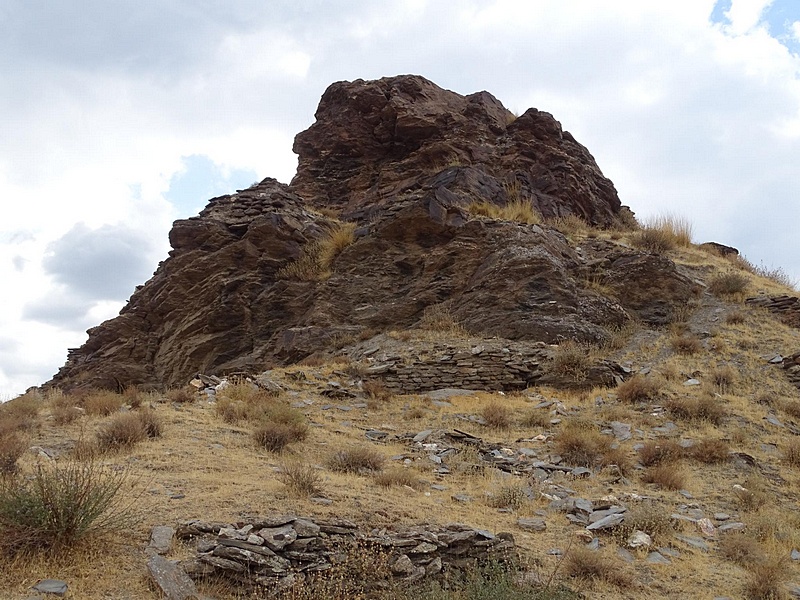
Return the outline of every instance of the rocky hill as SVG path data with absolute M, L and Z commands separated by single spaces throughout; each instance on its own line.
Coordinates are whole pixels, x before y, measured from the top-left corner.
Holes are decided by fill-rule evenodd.
M 196 373 L 256 372 L 272 366 L 288 364 L 354 338 L 417 325 L 428 310 L 446 310 L 474 335 L 554 343 L 560 340 L 599 341 L 634 318 L 653 324 L 668 323 L 672 306 L 683 304 L 697 294 L 698 286 L 667 259 L 596 239 L 574 248 L 556 226 L 558 219 L 578 218 L 588 226 L 609 229 L 633 219 L 591 156 L 551 115 L 532 108 L 517 118 L 487 91 L 465 96 L 444 90 L 417 75 L 332 84 L 322 97 L 314 124 L 296 137 L 294 149 L 299 155 L 298 173 L 288 186 L 271 179 L 232 195 L 212 199 L 198 217 L 176 221 L 169 236 L 173 249 L 149 282 L 137 289 L 120 316 L 90 330 L 87 344 L 70 352 L 67 363 L 49 384 L 68 389 L 91 386 L 118 389 L 131 385 L 160 389 L 184 383 Z M 480 216 L 504 208 L 525 210 L 538 225 Z
M 639 225 L 587 152 L 548 114 L 532 109 L 517 118 L 486 92 L 461 97 L 415 75 L 335 84 L 324 93 L 314 125 L 295 140 L 299 171 L 289 186 L 270 179 L 232 195 L 213 199 L 197 217 L 176 222 L 169 236 L 173 249 L 150 281 L 137 289 L 119 316 L 95 328 L 50 383 L 0 406 L 0 598 L 27 600 L 57 595 L 85 599 L 251 599 L 537 600 L 685 598 L 771 600 L 800 596 L 800 297 L 783 273 L 756 268 L 726 245 L 692 243 L 690 223 L 675 216 Z

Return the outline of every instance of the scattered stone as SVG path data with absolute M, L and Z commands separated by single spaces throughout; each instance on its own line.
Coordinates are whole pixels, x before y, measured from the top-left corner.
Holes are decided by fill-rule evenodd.
M 703 535 L 707 537 L 712 537 L 716 535 L 716 531 L 714 526 L 711 520 L 705 517 L 698 520 L 697 523 L 698 528 Z
M 694 548 L 707 552 L 709 548 L 708 544 L 701 538 L 692 536 L 680 535 L 676 535 L 675 538 Z
M 650 564 L 660 564 L 662 565 L 671 564 L 670 560 L 659 552 L 655 551 L 649 553 L 645 560 Z
M 796 549 L 792 549 L 790 556 L 791 560 L 796 561 L 800 561 L 800 552 Z
M 65 596 L 68 590 L 68 585 L 65 581 L 54 579 L 43 579 L 31 588 L 34 590 L 46 594 L 50 594 L 61 597 Z
M 728 514 L 723 512 L 718 512 L 714 514 L 714 519 L 718 521 L 727 521 L 732 517 Z
M 640 530 L 635 530 L 628 539 L 627 544 L 629 548 L 641 548 L 639 547 L 649 548 L 652 544 L 652 540 L 651 536 L 644 532 Z
M 629 440 L 632 437 L 631 430 L 632 429 L 630 424 L 624 423 L 617 421 L 613 421 L 610 425 L 614 435 L 617 440 L 621 442 Z
M 521 518 L 517 520 L 517 524 L 522 530 L 537 532 L 541 532 L 546 530 L 546 523 L 543 519 L 529 518 Z
M 696 386 L 701 385 L 701 381 L 695 378 L 690 378 L 683 383 L 684 386 Z
M 175 532 L 174 528 L 167 526 L 157 526 L 152 529 L 149 545 L 145 551 L 149 554 L 155 553 L 161 555 L 167 554 L 170 550 Z
M 688 490 L 682 489 L 680 491 L 679 489 L 679 494 L 688 499 L 693 499 L 694 497 Z
M 634 557 L 626 548 L 618 547 L 617 550 L 617 554 L 624 562 L 631 563 L 635 561 Z
M 613 528 L 620 524 L 624 519 L 624 515 L 617 513 L 615 514 L 611 514 L 597 521 L 592 523 L 585 528 L 588 530 L 593 531 Z
M 452 496 L 451 495 L 452 500 L 459 503 L 468 503 L 473 501 L 472 497 L 466 494 L 456 494 Z
M 147 562 L 147 567 L 151 577 L 162 593 L 166 600 L 197 600 L 199 597 L 193 581 L 176 563 L 168 560 L 162 556 L 157 554 L 150 557 Z
M 716 529 L 721 533 L 736 531 L 741 531 L 745 529 L 746 525 L 741 522 L 728 522 L 721 525 Z

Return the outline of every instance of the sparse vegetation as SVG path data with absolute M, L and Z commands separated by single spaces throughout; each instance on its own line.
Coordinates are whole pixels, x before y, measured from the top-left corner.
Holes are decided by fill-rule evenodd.
M 291 420 L 287 422 L 266 420 L 257 425 L 252 434 L 253 439 L 258 446 L 270 452 L 277 453 L 282 452 L 289 444 L 299 442 L 305 440 L 308 434 L 308 428 L 307 424 L 301 421 Z
M 687 355 L 693 355 L 698 353 L 702 348 L 702 344 L 697 337 L 690 335 L 680 335 L 678 336 L 673 336 L 670 341 L 671 346 L 674 351 L 680 354 Z
M 748 565 L 748 577 L 743 587 L 743 592 L 745 600 L 782 600 L 787 597 L 784 588 L 784 583 L 788 573 L 787 566 L 785 560 L 772 558 Z
M 684 471 L 678 463 L 660 463 L 646 469 L 642 475 L 641 478 L 644 483 L 649 483 L 654 484 L 663 489 L 670 490 L 679 490 L 684 488 L 686 479 Z
M 17 468 L 17 461 L 28 450 L 28 444 L 23 435 L 16 431 L 7 433 L 0 438 L 0 476 L 12 474 L 16 472 Z
M 638 404 L 656 401 L 661 397 L 661 385 L 655 378 L 647 376 L 636 375 L 618 386 L 617 391 L 617 395 L 622 402 L 629 404 Z
M 614 447 L 612 438 L 599 432 L 593 424 L 575 421 L 567 423 L 554 439 L 554 448 L 566 464 L 577 466 L 592 467 L 602 467 L 616 465 L 623 472 L 629 468 L 629 459 L 620 448 Z
M 753 537 L 744 533 L 735 532 L 722 536 L 719 542 L 719 553 L 725 559 L 742 566 L 746 566 L 762 562 L 766 559 L 764 550 L 760 543 Z
M 698 397 L 685 397 L 670 398 L 665 404 L 672 415 L 679 419 L 698 422 L 704 421 L 714 425 L 719 425 L 725 417 L 726 413 L 724 406 L 720 399 L 710 394 L 705 394 Z
M 541 222 L 541 216 L 534 208 L 531 200 L 521 197 L 520 183 L 516 182 L 504 185 L 507 200 L 504 205 L 496 204 L 485 200 L 473 202 L 467 207 L 468 212 L 474 215 L 484 216 L 493 219 L 511 221 L 527 224 L 537 224 Z
M 730 446 L 725 440 L 719 439 L 703 439 L 687 449 L 686 454 L 693 459 L 704 464 L 716 464 L 725 462 L 730 459 Z
M 624 541 L 637 530 L 649 534 L 654 540 L 663 539 L 674 531 L 670 513 L 663 504 L 651 501 L 644 501 L 631 507 L 625 514 L 625 519 L 614 533 L 618 538 Z
M 562 376 L 576 383 L 582 382 L 585 378 L 588 370 L 591 365 L 589 349 L 586 345 L 570 340 L 558 344 L 556 348 L 550 368 L 551 372 L 557 375 Z
M 503 430 L 511 428 L 513 424 L 513 412 L 508 406 L 498 402 L 492 401 L 481 410 L 481 415 L 487 426 L 495 429 L 499 429 Z
M 127 472 L 107 469 L 93 462 L 79 463 L 68 462 L 63 464 L 38 465 L 31 478 L 23 477 L 0 479 L 0 527 L 3 531 L 0 541 L 0 549 L 8 553 L 36 550 L 67 551 L 78 542 L 90 536 L 118 530 L 133 522 L 130 500 L 122 492 L 127 486 Z
M 783 461 L 787 464 L 793 467 L 800 467 L 800 440 L 793 438 L 786 442 L 783 447 Z
M 166 397 L 168 401 L 179 404 L 185 404 L 194 402 L 197 396 L 195 391 L 187 387 L 183 387 L 179 388 L 175 388 L 171 389 L 166 392 Z
M 452 313 L 447 303 L 431 304 L 424 309 L 422 317 L 419 322 L 418 327 L 421 329 L 444 334 L 449 334 L 455 336 L 466 336 L 468 331 L 459 323 Z
M 528 487 L 520 483 L 512 483 L 501 486 L 487 498 L 487 503 L 490 507 L 497 508 L 504 508 L 514 510 L 518 510 L 530 502 Z
M 733 271 L 718 275 L 710 279 L 708 288 L 711 293 L 715 295 L 724 297 L 728 296 L 732 296 L 743 293 L 749 285 L 749 279 L 745 276 L 739 273 Z
M 420 489 L 420 482 L 413 472 L 408 469 L 400 468 L 394 468 L 382 471 L 375 474 L 373 478 L 376 485 L 386 488 L 393 487 L 406 487 L 414 489 Z
M 276 277 L 286 279 L 294 279 L 302 281 L 320 281 L 328 278 L 331 274 L 330 269 L 334 261 L 343 250 L 354 242 L 355 236 L 355 223 L 343 222 L 336 224 L 327 234 L 318 240 L 307 242 L 301 251 L 300 256 L 277 271 Z
M 643 466 L 648 467 L 666 463 L 671 463 L 680 459 L 683 453 L 683 449 L 675 440 L 665 439 L 663 440 L 646 442 L 638 452 L 640 462 Z
M 378 379 L 372 380 L 364 380 L 362 383 L 362 389 L 372 403 L 378 405 L 386 402 L 392 398 L 393 394 L 385 385 L 382 381 Z
M 570 550 L 564 563 L 564 571 L 569 576 L 589 582 L 603 582 L 623 589 L 631 587 L 635 581 L 631 572 L 618 560 L 611 559 L 604 552 L 593 551 L 586 548 L 578 547 Z
M 721 394 L 726 394 L 732 391 L 732 389 L 738 378 L 736 370 L 728 365 L 714 367 L 710 374 L 711 383 L 714 385 Z
M 287 490 L 292 496 L 299 497 L 303 497 L 316 496 L 322 494 L 321 483 L 321 478 L 317 469 L 310 465 L 297 461 L 283 463 L 278 476 L 279 480 L 285 485 Z
M 115 412 L 119 411 L 124 403 L 124 398 L 122 395 L 103 390 L 99 390 L 91 393 L 82 399 L 82 405 L 85 410 L 87 415 L 94 416 L 107 416 Z
M 381 471 L 385 462 L 385 458 L 375 450 L 366 446 L 360 446 L 335 452 L 330 458 L 327 466 L 333 471 L 347 473 L 362 474 L 369 474 Z
M 584 219 L 574 214 L 567 215 L 547 220 L 547 224 L 554 228 L 565 235 L 578 235 L 586 233 L 590 226 Z

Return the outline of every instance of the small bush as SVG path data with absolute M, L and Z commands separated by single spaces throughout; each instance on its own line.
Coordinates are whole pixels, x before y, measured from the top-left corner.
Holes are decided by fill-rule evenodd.
M 723 405 L 716 397 L 709 395 L 704 395 L 696 398 L 692 397 L 676 398 L 670 399 L 666 404 L 667 408 L 673 416 L 680 419 L 699 422 L 704 421 L 711 424 L 716 425 L 720 424 L 724 418 L 726 413 Z
M 384 403 L 392 398 L 393 394 L 385 385 L 381 380 L 376 379 L 374 380 L 366 380 L 362 382 L 362 389 L 369 399 L 375 403 Z
M 787 597 L 784 588 L 784 583 L 788 573 L 786 562 L 779 559 L 770 559 L 747 566 L 750 573 L 743 587 L 743 592 L 745 600 L 781 600 Z
M 327 279 L 331 274 L 330 269 L 336 257 L 349 245 L 354 242 L 355 223 L 338 223 L 328 234 L 317 240 L 306 243 L 297 259 L 289 263 L 277 271 L 276 277 L 283 279 L 294 279 L 302 281 L 319 281 Z
M 328 462 L 328 467 L 334 471 L 347 473 L 366 474 L 373 473 L 382 470 L 385 461 L 384 457 L 373 449 L 368 447 L 362 446 L 338 451 L 331 456 Z
M 761 562 L 765 560 L 766 556 L 762 547 L 756 539 L 746 534 L 735 532 L 724 535 L 720 540 L 718 547 L 720 555 L 724 558 L 738 565 L 745 566 Z
M 492 401 L 481 410 L 481 415 L 488 427 L 504 430 L 512 428 L 513 422 L 513 412 L 507 405 Z
M 576 383 L 582 382 L 585 378 L 590 365 L 589 350 L 587 346 L 570 340 L 560 343 L 557 347 L 553 356 L 553 360 L 549 367 L 550 371 L 555 374 L 562 376 Z
M 28 449 L 28 444 L 25 438 L 19 432 L 10 432 L 0 438 L 0 475 L 14 474 L 17 470 L 17 462 Z
M 564 571 L 569 576 L 588 581 L 601 581 L 620 588 L 627 588 L 632 586 L 634 582 L 634 577 L 619 561 L 611 559 L 601 552 L 578 547 L 571 549 L 564 561 Z
M 649 253 L 661 255 L 666 253 L 675 249 L 677 245 L 673 237 L 667 232 L 649 227 L 645 227 L 631 235 L 631 243 L 636 247 Z
M 727 364 L 723 366 L 718 366 L 713 369 L 710 375 L 711 382 L 721 394 L 725 394 L 730 393 L 737 380 L 738 376 L 736 370 Z
M 620 401 L 630 404 L 636 404 L 655 401 L 661 398 L 661 385 L 654 379 L 646 376 L 636 375 L 619 385 L 616 391 Z
M 333 262 L 340 253 L 354 242 L 356 224 L 351 222 L 341 222 L 336 224 L 332 230 L 327 235 L 321 239 L 320 245 L 319 260 L 320 267 L 323 272 L 328 272 Z
M 37 549 L 64 550 L 90 535 L 118 530 L 131 524 L 133 520 L 130 505 L 125 503 L 121 492 L 127 481 L 127 472 L 102 468 L 93 462 L 39 465 L 32 478 L 0 479 L 0 528 L 4 532 L 0 539 L 0 546 L 8 553 Z
M 82 403 L 87 415 L 96 416 L 107 416 L 118 411 L 124 403 L 124 397 L 119 394 L 107 391 L 101 390 L 91 393 L 82 399 Z
M 586 233 L 590 226 L 585 220 L 578 216 L 573 214 L 570 214 L 565 216 L 548 219 L 547 224 L 554 228 L 565 235 L 576 235 Z
M 287 409 L 292 410 L 273 393 L 261 389 L 247 383 L 229 385 L 218 393 L 214 411 L 227 423 L 238 423 L 242 421 L 259 422 L 263 420 L 275 420 L 280 421 L 285 419 L 276 417 L 276 413 L 286 412 Z
M 704 464 L 716 464 L 728 461 L 730 457 L 730 446 L 725 440 L 719 439 L 704 439 L 687 449 L 686 454 L 693 459 Z
M 729 272 L 724 274 L 718 275 L 712 278 L 709 283 L 708 288 L 711 293 L 717 296 L 731 296 L 742 293 L 745 291 L 749 284 L 749 279 L 745 276 L 741 274 L 733 272 Z
M 669 238 L 675 246 L 688 247 L 692 245 L 693 226 L 687 218 L 681 216 L 670 214 L 663 214 L 647 220 L 643 228 L 661 232 L 665 236 Z
M 541 216 L 534 208 L 530 200 L 520 198 L 516 198 L 509 201 L 503 206 L 484 201 L 471 203 L 467 208 L 468 212 L 474 215 L 486 216 L 492 219 L 510 221 L 526 224 L 536 224 L 541 223 Z
M 135 444 L 147 438 L 147 432 L 144 424 L 138 414 L 131 412 L 119 414 L 115 416 L 98 431 L 97 436 L 97 440 L 98 448 L 102 451 L 114 451 L 132 447 Z
M 444 303 L 440 303 L 427 306 L 424 310 L 422 317 L 418 324 L 418 328 L 421 329 L 441 333 L 445 333 L 458 336 L 464 336 L 468 335 L 466 330 L 456 319 L 451 312 L 448 304 Z
M 674 529 L 670 513 L 664 506 L 655 502 L 646 501 L 635 505 L 626 512 L 624 520 L 615 530 L 615 535 L 626 540 L 632 533 L 638 530 L 646 533 L 654 539 L 661 538 L 672 533 Z
M 413 473 L 407 469 L 399 468 L 392 469 L 380 472 L 374 475 L 373 480 L 377 486 L 386 488 L 393 487 L 409 487 L 413 489 L 420 489 L 420 481 L 415 477 Z
M 55 406 L 52 410 L 52 414 L 55 424 L 60 425 L 66 425 L 72 423 L 81 416 L 82 416 L 83 412 L 79 407 L 71 406 Z
M 520 421 L 520 426 L 524 428 L 546 428 L 550 426 L 551 417 L 548 411 L 540 409 L 532 409 L 523 415 Z
M 702 349 L 702 343 L 698 338 L 690 335 L 679 335 L 671 338 L 670 343 L 671 346 L 674 351 L 680 354 L 687 355 L 694 355 Z
M 517 510 L 529 503 L 528 488 L 520 483 L 501 486 L 497 491 L 487 498 L 487 503 L 490 507 Z
M 649 483 L 654 484 L 663 489 L 672 490 L 679 490 L 683 488 L 685 484 L 685 475 L 680 466 L 674 463 L 662 463 L 649 468 L 643 473 L 641 478 L 644 483 Z
M 187 387 L 180 388 L 176 388 L 168 390 L 165 395 L 168 401 L 179 404 L 186 404 L 194 402 L 197 396 L 196 392 L 193 388 Z
M 787 441 L 783 448 L 783 454 L 782 458 L 785 463 L 793 467 L 797 467 L 800 466 L 800 440 L 795 438 Z
M 754 478 L 748 478 L 743 485 L 734 486 L 733 490 L 733 494 L 737 504 L 741 509 L 749 512 L 756 511 L 763 507 L 769 500 L 770 494 L 766 491 L 764 481 Z
M 779 403 L 777 397 L 763 395 L 756 400 L 761 404 L 765 404 L 772 406 L 779 404 L 781 410 L 791 417 L 796 419 L 800 419 L 800 401 L 794 400 L 785 400 Z M 771 399 L 771 402 L 767 402 L 768 399 Z
M 156 438 L 161 437 L 163 429 L 163 425 L 161 420 L 154 409 L 141 409 L 133 414 L 135 414 L 139 420 L 148 438 Z
M 320 482 L 320 476 L 317 469 L 312 466 L 297 462 L 290 462 L 282 465 L 278 478 L 286 487 L 290 494 L 297 497 L 306 497 L 318 495 L 322 493 Z
M 555 436 L 554 443 L 555 451 L 560 455 L 566 464 L 587 467 L 603 467 L 615 464 L 624 472 L 629 468 L 629 461 L 626 455 L 618 448 L 613 448 L 613 438 L 602 434 L 591 426 L 580 423 L 569 423 Z
M 308 427 L 305 423 L 297 422 L 292 422 L 288 423 L 269 421 L 264 421 L 255 428 L 252 435 L 253 439 L 258 446 L 265 449 L 270 452 L 277 453 L 282 452 L 289 444 L 302 441 L 308 436 Z
M 728 324 L 736 325 L 745 323 L 747 319 L 746 315 L 743 311 L 736 309 L 726 314 L 725 318 L 725 322 Z
M 646 442 L 638 452 L 639 456 L 639 461 L 643 466 L 648 467 L 677 461 L 682 456 L 683 450 L 679 444 L 673 440 L 661 440 L 659 441 L 652 441 Z

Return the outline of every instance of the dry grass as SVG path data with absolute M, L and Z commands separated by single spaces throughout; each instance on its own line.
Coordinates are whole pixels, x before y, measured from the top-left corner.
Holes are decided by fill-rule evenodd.
M 158 422 L 154 414 L 148 414 L 137 412 L 129 412 L 116 415 L 99 430 L 96 437 L 98 449 L 107 452 L 128 449 L 147 438 L 149 432 L 148 423 L 153 427 L 157 427 L 160 436 L 160 425 L 152 425 Z
M 671 337 L 670 341 L 670 347 L 676 352 L 683 355 L 694 355 L 702 350 L 702 343 L 697 337 L 690 335 L 679 335 Z
M 252 437 L 257 446 L 273 453 L 280 453 L 290 444 L 300 442 L 306 439 L 308 432 L 308 426 L 305 422 L 292 421 L 288 422 L 272 421 L 264 421 L 256 426 L 252 434 Z
M 256 422 L 269 419 L 274 413 L 282 411 L 286 406 L 282 401 L 273 394 L 247 383 L 241 383 L 228 386 L 217 394 L 217 400 L 215 404 L 215 412 L 227 423 L 238 423 L 243 421 Z
M 766 483 L 760 478 L 751 477 L 744 481 L 743 485 L 734 486 L 733 491 L 733 496 L 738 506 L 743 510 L 749 512 L 754 512 L 759 510 L 769 502 L 770 495 L 766 487 Z
M 644 225 L 644 230 L 658 231 L 670 239 L 673 246 L 686 248 L 690 247 L 692 243 L 693 227 L 690 221 L 686 218 L 678 215 L 670 214 L 662 214 L 647 220 Z
M 409 469 L 401 468 L 394 468 L 376 473 L 373 477 L 375 484 L 383 488 L 398 487 L 405 487 L 417 490 L 421 488 L 421 484 L 418 478 Z
M 510 221 L 526 224 L 536 224 L 541 223 L 541 217 L 538 212 L 534 209 L 530 200 L 517 197 L 513 199 L 513 194 L 510 194 L 511 199 L 504 205 L 498 205 L 486 201 L 474 202 L 467 206 L 467 211 L 474 215 L 484 216 L 492 219 Z
M 547 368 L 554 374 L 562 376 L 576 383 L 580 383 L 585 379 L 587 372 L 591 365 L 589 349 L 586 345 L 571 340 L 560 343 L 557 347 L 553 355 L 553 359 Z
M 82 399 L 82 405 L 87 415 L 94 416 L 107 416 L 119 410 L 125 402 L 123 395 L 108 391 L 101 390 L 90 393 Z
M 565 463 L 572 466 L 595 467 L 602 467 L 616 465 L 623 473 L 630 468 L 630 461 L 626 454 L 619 448 L 615 448 L 611 437 L 600 433 L 593 424 L 580 422 L 568 422 L 554 438 L 554 449 L 562 458 Z
M 733 271 L 718 275 L 710 279 L 708 286 L 709 291 L 714 295 L 723 297 L 734 296 L 744 293 L 749 284 L 749 278 L 739 273 Z
M 728 313 L 725 317 L 725 323 L 733 325 L 739 325 L 744 323 L 747 321 L 747 317 L 746 313 L 741 310 L 735 309 Z
M 510 429 L 513 425 L 513 410 L 508 406 L 498 402 L 492 401 L 481 410 L 481 415 L 484 420 L 487 427 L 502 430 Z
M 0 475 L 14 474 L 17 470 L 17 462 L 28 449 L 28 441 L 21 433 L 14 431 L 6 434 L 0 438 Z
M 639 456 L 639 461 L 643 466 L 648 467 L 668 463 L 672 463 L 680 459 L 683 454 L 683 449 L 678 443 L 673 440 L 661 440 L 657 441 L 647 441 L 638 452 Z
M 678 463 L 661 463 L 648 468 L 644 472 L 640 479 L 645 483 L 655 484 L 660 488 L 668 490 L 679 490 L 684 488 L 686 479 L 686 475 Z
M 452 313 L 447 303 L 440 303 L 427 306 L 424 310 L 421 318 L 418 324 L 419 329 L 430 331 L 442 334 L 447 334 L 459 337 L 464 337 L 469 334 L 464 327 L 460 324 Z
M 337 223 L 326 235 L 317 240 L 309 242 L 302 248 L 300 256 L 277 271 L 275 276 L 282 279 L 293 279 L 303 281 L 320 281 L 329 278 L 331 274 L 331 268 L 336 258 L 345 248 L 354 242 L 355 223 Z
M 635 376 L 619 385 L 616 391 L 619 398 L 622 402 L 629 404 L 636 404 L 647 403 L 659 400 L 661 396 L 662 383 L 654 378 L 647 376 L 635 375 Z
M 730 458 L 730 447 L 727 441 L 720 439 L 703 439 L 686 450 L 686 455 L 694 460 L 704 464 L 717 464 L 727 462 Z
M 664 540 L 674 532 L 670 511 L 664 505 L 651 501 L 644 501 L 631 507 L 625 514 L 624 520 L 614 532 L 618 539 L 625 540 L 637 530 L 645 532 L 655 540 Z
M 487 503 L 490 507 L 518 510 L 527 505 L 530 501 L 528 487 L 519 482 L 502 485 L 487 498 Z
M 52 409 L 51 413 L 55 423 L 59 425 L 66 425 L 73 422 L 85 413 L 79 407 L 73 406 L 56 406 Z
M 321 482 L 321 478 L 317 469 L 310 465 L 297 461 L 291 461 L 282 464 L 277 478 L 284 484 L 288 492 L 294 497 L 303 498 L 313 496 L 317 496 L 322 493 Z
M 389 401 L 393 397 L 393 393 L 390 389 L 386 387 L 382 380 L 378 379 L 371 380 L 364 380 L 362 383 L 362 391 L 366 394 L 369 401 L 368 404 L 371 408 L 375 408 Z
M 784 583 L 788 575 L 788 569 L 785 560 L 772 558 L 748 566 L 748 577 L 743 587 L 743 595 L 746 600 L 782 600 L 787 598 Z
M 698 397 L 681 397 L 669 399 L 666 403 L 666 407 L 674 417 L 679 419 L 696 422 L 705 422 L 714 425 L 720 425 L 727 414 L 724 406 L 720 399 L 709 394 L 704 394 Z
M 372 448 L 365 446 L 361 446 L 348 449 L 339 450 L 330 457 L 327 463 L 328 468 L 336 472 L 362 474 L 372 474 L 382 470 L 385 461 L 385 457 Z
M 794 438 L 789 440 L 783 445 L 782 454 L 782 459 L 784 463 L 796 468 L 800 466 L 800 440 Z
M 547 224 L 565 235 L 579 235 L 584 234 L 589 230 L 590 226 L 585 220 L 578 216 L 570 213 L 569 215 L 548 219 Z
M 710 373 L 710 380 L 711 382 L 721 394 L 731 393 L 738 379 L 737 371 L 729 365 L 716 366 Z
M 762 562 L 767 558 L 764 549 L 758 541 L 750 535 L 738 532 L 734 532 L 723 536 L 720 540 L 718 546 L 719 554 L 725 559 L 742 566 L 746 566 Z
M 566 556 L 563 567 L 566 575 L 589 582 L 603 582 L 622 589 L 633 587 L 635 580 L 633 574 L 618 560 L 612 559 L 601 552 L 582 548 L 572 548 Z
M 197 393 L 194 388 L 187 386 L 188 387 L 175 388 L 168 390 L 165 394 L 166 399 L 171 402 L 179 404 L 186 404 L 194 402 L 197 397 Z
M 533 428 L 538 429 L 550 427 L 551 423 L 550 424 L 551 416 L 547 410 L 539 409 L 532 409 L 523 414 L 519 422 L 519 426 L 523 428 Z

